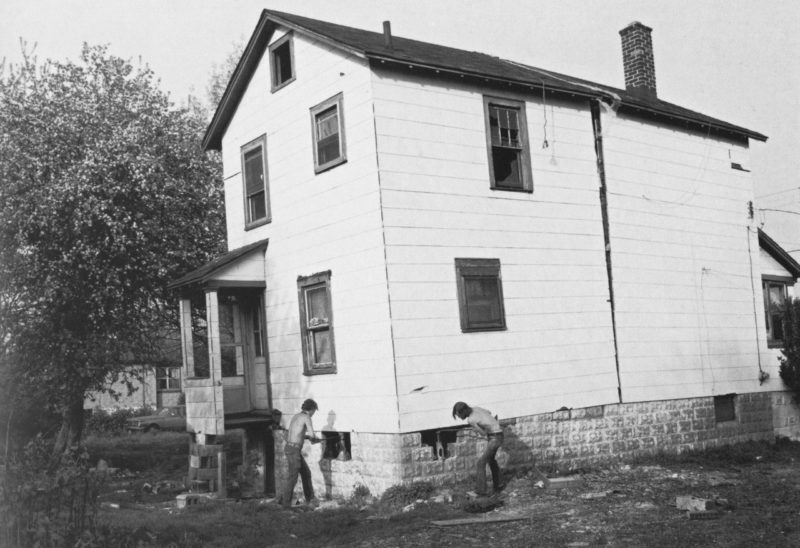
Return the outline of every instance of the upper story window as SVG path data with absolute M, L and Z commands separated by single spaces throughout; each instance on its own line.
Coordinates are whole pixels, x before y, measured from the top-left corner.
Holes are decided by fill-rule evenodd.
M 500 261 L 496 259 L 467 259 L 455 258 L 460 318 L 462 332 L 501 330 L 506 329 L 501 278 L 500 277 Z
M 767 339 L 769 347 L 776 347 L 783 345 L 784 335 L 784 313 L 788 299 L 788 286 L 794 283 L 794 279 L 768 276 L 764 276 L 762 282 L 765 311 L 765 320 L 767 332 Z
M 269 46 L 269 51 L 271 70 L 271 91 L 274 92 L 293 81 L 295 78 L 295 72 L 293 50 L 293 42 L 291 34 L 287 34 Z
M 326 271 L 306 277 L 298 277 L 298 295 L 302 344 L 304 363 L 304 374 L 309 375 L 329 373 L 336 373 L 336 364 L 334 347 L 333 324 L 331 305 L 331 271 Z
M 244 189 L 245 228 L 251 228 L 269 222 L 270 216 L 266 159 L 266 136 L 262 136 L 242 147 L 241 152 L 242 169 Z
M 520 101 L 490 97 L 484 97 L 484 111 L 487 136 L 486 135 L 491 184 L 491 189 L 533 192 L 533 187 L 527 126 L 524 102 Z
M 311 116 L 314 156 L 314 165 L 316 174 L 320 172 L 345 162 L 346 158 L 343 115 L 343 97 L 341 93 L 315 106 L 310 109 Z

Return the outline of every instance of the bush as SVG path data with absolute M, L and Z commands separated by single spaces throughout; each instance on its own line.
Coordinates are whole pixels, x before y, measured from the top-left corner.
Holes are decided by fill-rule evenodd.
M 146 407 L 135 409 L 116 409 L 110 412 L 102 409 L 95 409 L 87 416 L 85 424 L 85 434 L 89 435 L 93 434 L 98 435 L 119 435 L 126 432 L 126 421 L 128 418 L 153 414 L 156 412 L 152 407 Z
M 800 400 L 800 299 L 794 299 L 788 303 L 784 315 L 784 345 L 782 349 L 783 356 L 779 357 L 780 363 L 780 376 L 788 388 L 795 394 L 795 398 Z
M 27 445 L 22 459 L 7 463 L 3 480 L 0 484 L 0 546 L 75 546 L 79 538 L 94 528 L 98 507 L 98 496 L 105 477 L 89 469 L 89 455 L 82 447 L 60 455 L 53 455 L 53 446 L 41 436 L 37 437 Z
M 388 488 L 383 494 L 381 498 L 382 503 L 391 505 L 404 506 L 421 499 L 426 501 L 435 491 L 434 486 L 428 482 L 415 482 L 408 485 L 395 485 Z

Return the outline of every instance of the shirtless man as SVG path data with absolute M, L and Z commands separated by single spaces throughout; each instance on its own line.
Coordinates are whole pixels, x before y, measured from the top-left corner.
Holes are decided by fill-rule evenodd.
M 304 442 L 307 437 L 313 443 L 317 443 L 322 440 L 316 437 L 311 419 L 319 407 L 313 399 L 306 399 L 301 406 L 301 412 L 293 416 L 290 422 L 284 451 L 287 459 L 288 467 L 288 475 L 281 501 L 284 508 L 290 508 L 298 473 L 300 475 L 304 494 L 307 503 L 311 503 L 314 499 L 314 493 L 310 470 L 301 453 Z
M 502 488 L 499 465 L 496 460 L 495 456 L 503 441 L 503 431 L 499 422 L 488 410 L 477 407 L 472 408 L 465 403 L 458 401 L 453 408 L 453 419 L 457 416 L 461 419 L 466 421 L 476 430 L 480 433 L 487 436 L 488 444 L 485 450 L 477 462 L 476 492 L 477 496 L 487 496 L 486 477 L 486 465 L 489 465 L 491 471 L 494 493 L 499 492 Z

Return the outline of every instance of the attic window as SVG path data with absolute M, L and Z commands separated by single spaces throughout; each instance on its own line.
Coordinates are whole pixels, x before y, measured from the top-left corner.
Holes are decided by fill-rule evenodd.
M 293 43 L 291 34 L 287 34 L 269 46 L 271 69 L 271 91 L 274 92 L 288 84 L 295 79 L 295 75 L 293 53 Z

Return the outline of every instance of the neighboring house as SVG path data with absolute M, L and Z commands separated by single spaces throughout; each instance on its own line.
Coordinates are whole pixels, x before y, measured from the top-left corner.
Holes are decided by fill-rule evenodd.
M 157 409 L 176 406 L 182 403 L 183 397 L 181 382 L 182 376 L 181 351 L 176 332 L 172 337 L 165 337 L 159 348 L 160 356 L 146 364 L 136 363 L 136 360 L 129 360 L 123 372 L 109 375 L 107 382 L 107 390 L 92 393 L 85 399 L 84 409 L 102 409 L 108 411 L 119 409 L 137 409 L 146 407 Z
M 217 436 L 232 428 L 245 428 L 263 474 L 258 488 L 269 492 L 283 473 L 283 435 L 270 412 L 297 413 L 304 398 L 313 397 L 321 405 L 314 422 L 330 442 L 308 448 L 319 493 L 347 495 L 358 484 L 377 494 L 395 483 L 463 479 L 473 469 L 478 445 L 450 415 L 458 399 L 497 412 L 509 434 L 500 456 L 509 467 L 539 461 L 577 466 L 603 459 L 663 450 L 680 451 L 743 439 L 774 439 L 774 417 L 791 408 L 778 374 L 776 315 L 763 309 L 764 294 L 787 292 L 800 273 L 797 263 L 759 231 L 752 214 L 754 194 L 748 161 L 748 140 L 767 140 L 759 133 L 662 101 L 656 93 L 650 29 L 636 22 L 622 31 L 626 89 L 617 89 L 490 56 L 392 36 L 387 22 L 379 34 L 279 12 L 264 11 L 205 135 L 203 146 L 222 151 L 229 253 L 172 283 L 182 294 L 186 404 L 193 455 L 210 454 Z M 207 347 L 192 338 L 205 330 Z

